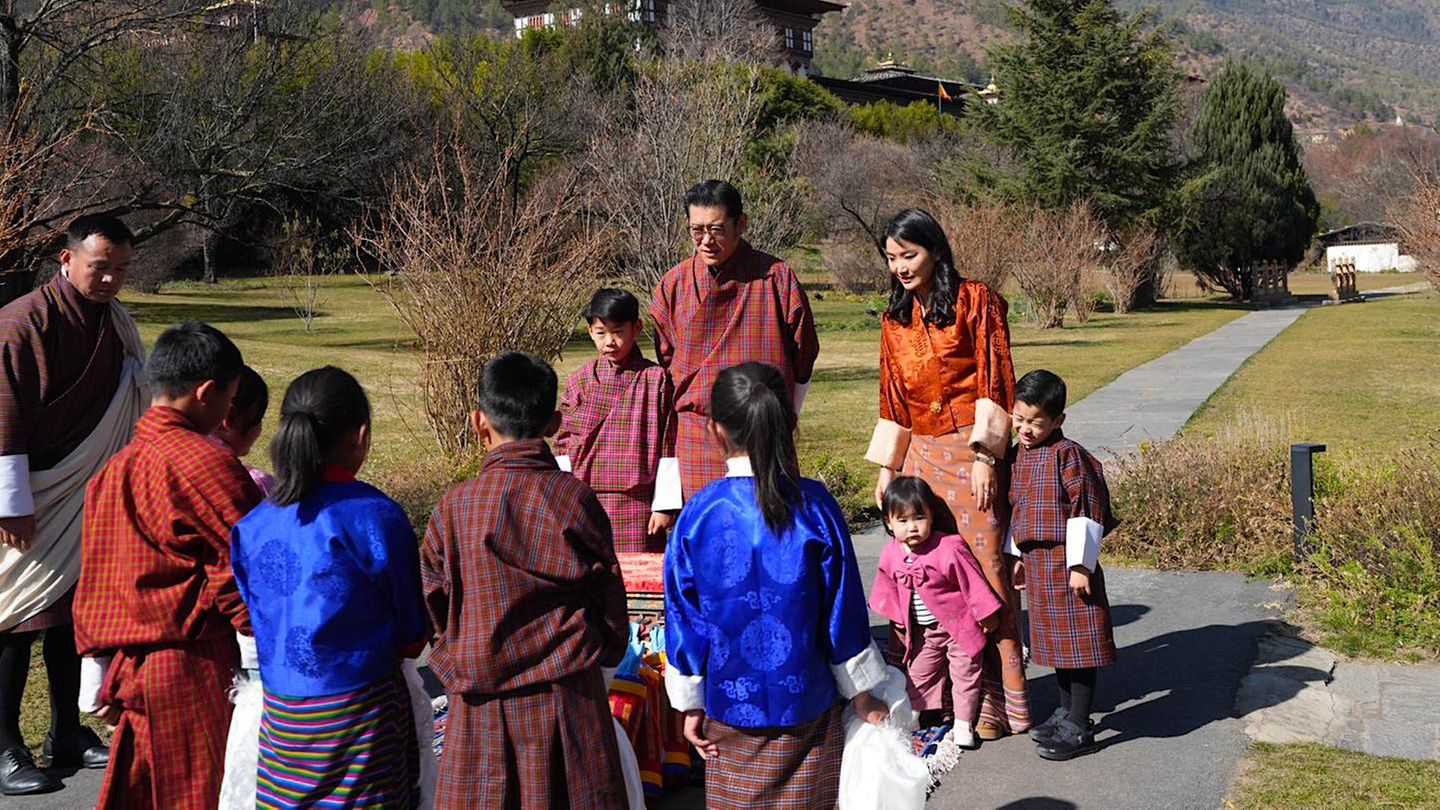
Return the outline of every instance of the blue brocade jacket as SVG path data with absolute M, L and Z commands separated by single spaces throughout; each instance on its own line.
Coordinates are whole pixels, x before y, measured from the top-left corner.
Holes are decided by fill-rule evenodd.
M 729 460 L 730 475 L 699 492 L 683 507 L 665 556 L 666 690 L 673 706 L 680 711 L 699 709 L 727 725 L 745 729 L 793 727 L 812 721 L 837 703 L 880 685 L 887 676 L 883 658 L 871 639 L 863 585 L 847 527 L 839 505 L 819 481 L 801 480 L 802 497 L 792 526 L 778 536 L 768 527 L 756 502 L 748 458 Z
M 296 698 L 326 697 L 372 685 L 398 671 L 401 649 L 425 640 L 429 632 L 420 588 L 418 540 L 403 509 L 380 491 L 334 468 L 298 503 L 281 507 L 267 499 L 234 527 L 231 539 L 232 566 L 253 625 L 262 680 L 268 692 Z

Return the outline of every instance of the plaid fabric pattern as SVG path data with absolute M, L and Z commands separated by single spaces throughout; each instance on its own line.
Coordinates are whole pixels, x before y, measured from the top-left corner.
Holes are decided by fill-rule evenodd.
M 1016 733 L 1029 729 L 1031 722 L 1020 625 L 1020 599 L 1010 585 L 1010 567 L 1002 553 L 1009 513 L 1003 502 L 985 514 L 976 509 L 968 480 L 975 455 L 968 444 L 968 425 L 960 430 L 940 437 L 913 435 L 903 472 L 923 478 L 949 507 L 949 515 L 937 515 L 937 531 L 960 534 L 969 546 L 989 584 L 1002 603 L 998 628 L 990 633 L 982 656 L 982 693 L 979 720 Z M 1006 486 L 1006 471 L 1001 464 L 999 483 L 1002 491 Z
M 48 284 L 8 304 L 0 312 L 0 434 L 0 455 L 28 454 L 31 471 L 49 470 L 84 441 L 100 422 L 121 379 L 124 354 L 123 344 L 109 321 L 109 305 L 86 301 L 68 281 L 58 274 Z
M 646 359 L 636 347 L 624 361 L 614 365 L 599 357 L 569 376 L 560 407 L 563 422 L 555 438 L 556 453 L 570 455 L 574 474 L 597 492 L 610 517 L 617 551 L 663 551 L 664 538 L 648 538 L 646 532 L 661 458 L 674 456 L 676 427 L 673 388 L 667 371 Z
M 1017 447 L 1014 451 L 1011 531 L 1025 558 L 1032 661 L 1043 666 L 1075 668 L 1109 665 L 1117 659 L 1109 606 L 1104 587 L 1103 569 L 1098 568 L 1091 577 L 1092 597 L 1083 601 L 1069 591 L 1065 549 L 1066 522 L 1073 517 L 1088 517 L 1111 531 L 1118 523 L 1110 507 L 1110 499 L 1101 464 L 1090 453 L 1057 430 L 1044 445 L 1030 449 Z
M 421 551 L 421 578 L 428 612 L 438 637 L 429 663 L 452 697 L 459 694 L 493 696 L 513 690 L 552 683 L 566 677 L 619 663 L 628 648 L 629 624 L 625 593 L 605 511 L 587 486 L 573 476 L 560 471 L 543 439 L 507 443 L 490 451 L 477 478 L 453 489 L 442 498 L 430 521 Z
M 809 382 L 820 347 L 808 299 L 794 272 L 780 260 L 743 242 L 732 258 L 714 273 L 695 255 L 668 271 L 655 291 L 651 307 L 658 361 L 669 370 L 674 386 L 679 422 L 677 448 L 686 498 L 724 474 L 724 462 L 705 442 L 703 433 L 712 385 L 722 370 L 747 361 L 765 362 L 780 370 L 790 386 Z
M 706 805 L 709 810 L 749 810 L 754 807 L 772 810 L 833 810 L 838 800 L 840 767 L 844 744 L 844 731 L 838 704 L 810 722 L 792 728 L 763 730 L 740 730 L 708 717 L 704 724 L 704 735 L 718 746 L 719 754 L 706 762 Z
M 1015 382 L 1005 299 L 979 281 L 965 280 L 957 292 L 955 323 L 941 329 L 925 322 L 916 300 L 908 328 L 886 316 L 881 321 L 880 383 L 880 418 L 912 430 L 915 435 L 941 436 L 968 430 L 974 424 L 976 401 L 981 398 L 989 398 L 1007 410 L 1012 406 Z
M 1086 517 L 1104 526 L 1107 533 L 1119 524 L 1111 510 L 1109 494 L 1101 463 L 1080 445 L 1068 439 L 1057 429 L 1044 445 L 1030 449 L 1017 446 L 1012 449 L 1013 482 L 1010 488 L 1012 511 L 1010 528 L 1017 546 L 1032 542 L 1064 542 L 1069 518 Z
M 111 756 L 97 806 L 100 810 L 146 808 L 161 810 L 211 810 L 217 805 L 223 775 L 226 740 L 232 708 L 226 695 L 240 660 L 233 634 L 223 637 L 145 651 L 121 649 L 112 662 L 102 692 L 102 701 L 123 707 L 123 714 L 111 742 Z
M 601 673 L 594 668 L 572 676 L 498 696 L 457 695 L 450 700 L 435 803 L 436 810 L 474 810 L 478 808 L 625 810 L 627 803 L 610 706 Z
M 235 630 L 250 635 L 250 621 L 230 568 L 230 528 L 262 499 L 247 471 L 234 456 L 213 446 L 176 409 L 153 407 L 138 421 L 135 439 L 109 462 L 87 489 L 82 541 L 82 570 L 75 597 L 74 614 L 77 649 L 83 655 L 103 654 L 116 649 L 178 644 L 207 638 L 228 637 Z
M 1091 578 L 1092 595 L 1087 599 L 1078 598 L 1069 590 L 1064 543 L 1028 543 L 1023 550 L 1026 573 L 1026 597 L 1029 615 L 1031 661 L 1037 665 L 1058 668 L 1083 668 L 1104 666 L 1114 663 L 1117 657 L 1108 598 L 1105 588 L 1103 567 L 1098 566 Z

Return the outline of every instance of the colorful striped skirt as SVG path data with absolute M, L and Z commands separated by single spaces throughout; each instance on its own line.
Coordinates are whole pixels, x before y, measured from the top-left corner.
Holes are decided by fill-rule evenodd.
M 407 688 L 398 669 L 393 678 L 347 693 L 318 698 L 289 698 L 266 691 L 260 729 L 256 808 L 340 808 L 361 807 L 414 808 L 418 799 L 418 756 L 413 717 Z

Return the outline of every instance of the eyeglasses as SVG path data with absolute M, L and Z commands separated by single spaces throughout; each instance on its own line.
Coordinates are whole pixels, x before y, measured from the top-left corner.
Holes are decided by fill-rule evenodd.
M 707 235 L 714 240 L 718 240 L 726 236 L 728 232 L 728 223 L 705 226 L 692 226 L 688 228 L 689 233 L 695 242 L 701 242 Z

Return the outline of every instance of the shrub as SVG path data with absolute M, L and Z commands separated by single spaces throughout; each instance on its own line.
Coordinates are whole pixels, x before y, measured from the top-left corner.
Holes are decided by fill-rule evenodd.
M 1106 540 L 1106 551 L 1163 568 L 1196 569 L 1239 569 L 1252 572 L 1284 570 L 1292 554 L 1287 431 L 1277 424 L 1244 414 L 1213 436 L 1184 434 L 1161 445 L 1143 447 L 1139 456 L 1115 462 L 1107 469 L 1114 505 L 1123 526 Z
M 889 290 L 891 277 L 885 262 L 876 252 L 871 244 L 863 239 L 851 239 L 840 241 L 831 241 L 824 246 L 825 264 L 836 284 L 847 292 L 860 294 L 883 293 Z
M 865 478 L 867 472 L 857 472 L 844 459 L 828 453 L 811 462 L 802 465 L 806 474 L 823 483 L 841 506 L 852 529 L 859 525 L 878 519 L 878 512 L 873 501 L 873 480 Z
M 1347 654 L 1393 657 L 1440 657 L 1440 444 L 1405 450 L 1385 469 L 1342 477 L 1334 495 L 1320 498 L 1312 553 L 1300 570 L 1306 575 L 1300 587 L 1304 612 L 1320 629 L 1324 642 Z

